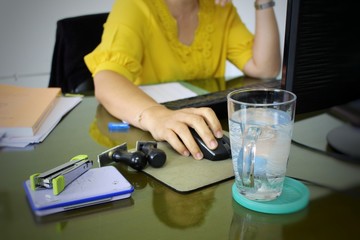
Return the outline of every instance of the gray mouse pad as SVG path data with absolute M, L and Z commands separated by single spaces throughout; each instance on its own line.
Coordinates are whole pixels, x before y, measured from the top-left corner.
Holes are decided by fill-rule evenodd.
M 204 159 L 202 160 L 196 160 L 192 157 L 184 157 L 180 155 L 167 143 L 159 142 L 157 148 L 164 150 L 168 156 L 165 165 L 160 168 L 155 168 L 148 166 L 144 169 L 142 171 L 167 185 L 177 191 L 182 192 L 188 192 L 214 184 L 234 177 L 231 158 L 225 160 L 217 161 L 212 161 Z

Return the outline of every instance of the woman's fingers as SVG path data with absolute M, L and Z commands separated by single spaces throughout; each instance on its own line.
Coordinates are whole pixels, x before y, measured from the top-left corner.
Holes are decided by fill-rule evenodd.
M 152 114 L 156 120 L 152 121 L 152 127 L 149 129 L 151 133 L 156 140 L 166 140 L 176 151 L 185 156 L 191 155 L 196 159 L 204 158 L 190 131 L 189 127 L 193 128 L 199 135 L 207 146 L 212 149 L 217 148 L 217 142 L 215 137 L 222 137 L 222 132 L 221 125 L 214 112 L 209 108 L 189 108 L 175 111 L 168 110 Z

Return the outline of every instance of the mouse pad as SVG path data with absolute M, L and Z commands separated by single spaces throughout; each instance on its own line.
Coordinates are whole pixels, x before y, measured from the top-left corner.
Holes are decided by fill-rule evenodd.
M 165 165 L 160 168 L 155 168 L 148 166 L 144 169 L 142 171 L 167 185 L 177 191 L 182 192 L 187 192 L 199 189 L 234 177 L 232 166 L 232 162 L 230 158 L 225 160 L 217 161 L 211 161 L 206 159 L 196 160 L 192 157 L 184 157 L 180 155 L 167 143 L 163 142 L 158 142 L 157 148 L 164 150 L 166 152 L 167 158 Z

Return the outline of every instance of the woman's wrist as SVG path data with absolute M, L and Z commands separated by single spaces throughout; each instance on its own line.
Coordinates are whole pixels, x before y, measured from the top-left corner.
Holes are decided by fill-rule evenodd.
M 146 108 L 141 111 L 137 116 L 135 122 L 136 122 L 138 127 L 143 130 L 147 130 L 145 126 L 144 127 L 144 122 L 146 117 L 145 116 L 148 112 L 154 108 L 158 108 L 160 107 L 164 108 L 166 107 L 160 104 L 156 104 L 158 105 L 153 105 Z
M 258 10 L 263 10 L 269 8 L 271 8 L 275 6 L 275 4 L 274 0 L 258 0 L 254 2 L 255 9 Z

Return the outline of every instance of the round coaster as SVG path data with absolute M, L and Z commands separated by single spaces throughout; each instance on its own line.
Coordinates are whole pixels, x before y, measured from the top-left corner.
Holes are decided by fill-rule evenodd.
M 300 210 L 306 207 L 309 201 L 309 191 L 307 187 L 302 183 L 292 178 L 286 177 L 284 183 L 282 194 L 276 199 L 271 201 L 256 201 L 247 199 L 247 198 L 239 193 L 234 182 L 232 189 L 232 194 L 235 201 L 239 204 L 249 209 L 259 212 L 273 214 L 286 214 L 295 212 Z

